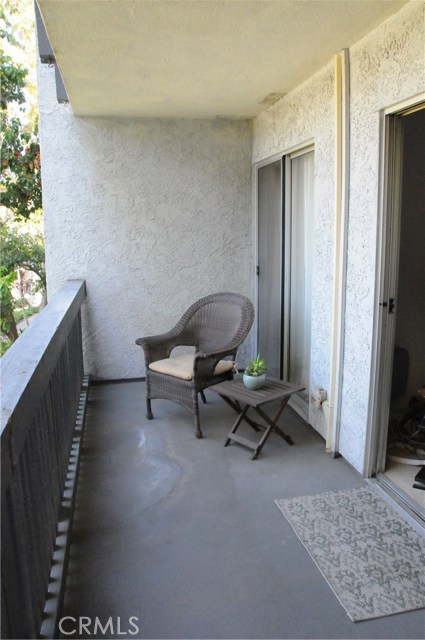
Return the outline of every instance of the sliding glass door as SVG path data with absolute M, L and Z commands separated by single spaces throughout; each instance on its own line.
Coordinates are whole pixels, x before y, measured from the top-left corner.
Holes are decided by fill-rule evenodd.
M 305 386 L 304 400 L 297 408 L 307 419 L 308 413 L 308 395 L 310 384 L 311 312 L 311 295 L 313 239 L 314 181 L 314 152 L 311 147 L 296 153 L 290 154 L 257 169 L 258 247 L 258 312 L 257 317 L 258 339 L 258 351 L 267 359 L 269 375 Z
M 310 378 L 311 323 L 313 232 L 314 180 L 314 151 L 286 157 L 285 248 L 285 289 L 287 293 L 285 300 L 284 344 L 286 348 L 284 352 L 284 376 L 288 381 L 305 386 L 304 398 L 308 398 Z

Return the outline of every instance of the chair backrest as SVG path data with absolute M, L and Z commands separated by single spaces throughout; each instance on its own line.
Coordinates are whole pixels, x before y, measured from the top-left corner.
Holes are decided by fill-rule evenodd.
M 202 298 L 192 305 L 185 313 L 180 322 L 182 326 L 182 334 L 186 343 L 196 346 L 199 351 L 207 352 L 225 348 L 229 345 L 239 346 L 247 335 L 252 325 L 254 318 L 254 309 L 250 300 L 241 294 L 231 293 L 216 293 Z

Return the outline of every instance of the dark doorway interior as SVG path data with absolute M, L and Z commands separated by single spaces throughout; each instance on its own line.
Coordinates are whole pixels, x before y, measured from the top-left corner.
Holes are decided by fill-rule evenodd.
M 414 487 L 415 477 L 425 462 L 425 256 L 425 108 L 401 118 L 403 130 L 401 211 L 397 297 L 395 302 L 396 306 L 395 345 L 394 354 L 386 468 L 385 473 L 411 497 L 423 504 L 425 496 L 422 490 Z

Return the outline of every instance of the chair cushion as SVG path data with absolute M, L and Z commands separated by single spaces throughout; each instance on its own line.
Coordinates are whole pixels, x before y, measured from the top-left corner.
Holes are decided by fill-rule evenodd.
M 153 362 L 148 366 L 151 370 L 185 380 L 190 381 L 193 375 L 193 370 L 194 356 L 189 354 L 169 358 Z M 225 360 L 221 360 L 217 364 L 214 371 L 214 375 L 219 375 L 231 370 L 234 366 L 233 362 Z

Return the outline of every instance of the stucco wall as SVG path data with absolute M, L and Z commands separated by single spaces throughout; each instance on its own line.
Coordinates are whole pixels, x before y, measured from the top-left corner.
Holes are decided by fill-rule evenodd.
M 351 115 L 350 120 L 351 138 L 348 248 L 347 261 L 346 312 L 340 444 L 340 452 L 359 472 L 363 471 L 368 413 L 371 361 L 377 235 L 380 110 L 424 91 L 425 72 L 424 67 L 424 3 L 411 2 L 350 49 Z M 311 369 L 311 383 L 328 389 L 330 376 L 334 207 L 334 142 L 333 65 L 330 61 L 330 65 L 258 117 L 254 124 L 253 161 L 263 160 L 312 138 L 315 146 L 315 180 L 313 306 Z M 324 434 L 324 422 L 315 427 Z
M 39 69 L 40 117 L 48 290 L 50 296 L 69 278 L 85 278 L 88 295 L 83 317 L 86 372 L 109 380 L 143 376 L 142 350 L 133 343 L 136 338 L 169 329 L 192 302 L 204 295 L 218 291 L 235 291 L 253 297 L 251 175 L 252 132 L 250 122 L 145 120 L 133 121 L 74 118 L 70 107 L 56 103 L 53 70 L 44 65 Z
M 380 111 L 425 90 L 424 42 L 424 2 L 412 2 L 351 48 L 350 53 L 351 79 L 351 136 L 349 229 L 347 265 L 347 289 L 344 366 L 341 422 L 340 451 L 358 470 L 363 470 L 369 398 L 376 261 L 378 202 Z
M 334 124 L 334 71 L 332 61 L 328 66 L 294 91 L 256 118 L 254 126 L 253 157 L 254 162 L 259 162 L 277 154 L 283 154 L 295 146 L 314 141 L 314 233 L 312 291 L 312 343 L 310 377 L 312 385 L 329 388 L 331 326 L 332 316 L 333 238 L 334 193 L 333 172 Z M 310 422 L 324 437 L 326 433 L 326 425 L 322 410 L 317 410 L 310 406 Z

